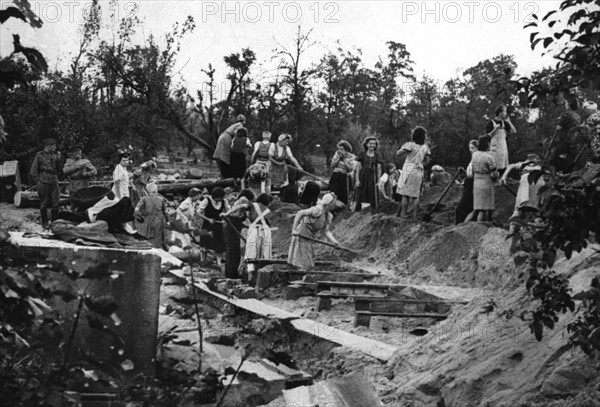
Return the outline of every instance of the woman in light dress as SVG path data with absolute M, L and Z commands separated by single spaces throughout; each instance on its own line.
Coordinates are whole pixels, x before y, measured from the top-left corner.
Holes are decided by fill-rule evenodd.
M 473 194 L 473 209 L 474 211 L 473 218 L 480 222 L 491 222 L 493 213 L 495 209 L 494 186 L 494 181 L 498 178 L 495 161 L 491 154 L 489 153 L 490 143 L 488 136 L 481 136 L 478 141 L 478 150 L 474 153 L 470 164 L 473 170 L 474 179 Z
M 297 267 L 303 270 L 309 270 L 313 268 L 316 262 L 316 258 L 313 243 L 309 240 L 303 238 L 302 236 L 317 239 L 322 233 L 334 244 L 339 246 L 339 243 L 330 231 L 330 226 L 332 219 L 332 215 L 330 212 L 335 206 L 336 199 L 334 194 L 328 193 L 314 206 L 308 209 L 298 211 L 295 216 L 292 228 L 292 237 L 288 254 L 288 263 Z
M 499 105 L 496 109 L 494 119 L 488 122 L 485 132 L 491 137 L 489 154 L 492 156 L 497 169 L 501 171 L 507 168 L 509 164 L 508 150 L 506 138 L 510 134 L 515 134 L 516 130 L 507 113 L 507 107 L 504 105 Z
M 398 186 L 398 192 L 402 197 L 401 209 L 400 216 L 406 218 L 409 205 L 413 207 L 413 216 L 416 220 L 418 216 L 418 207 L 421 194 L 424 174 L 424 167 L 429 163 L 431 154 L 429 147 L 426 143 L 426 139 L 427 131 L 422 127 L 418 126 L 413 129 L 411 137 L 412 141 L 404 144 L 396 153 L 399 157 L 406 156 Z

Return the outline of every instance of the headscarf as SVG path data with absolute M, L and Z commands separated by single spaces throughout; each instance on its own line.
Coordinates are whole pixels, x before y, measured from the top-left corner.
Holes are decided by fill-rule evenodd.
M 278 138 L 278 142 L 281 142 L 286 140 L 287 139 L 292 140 L 292 136 L 288 134 L 284 133 L 282 133 Z
M 352 147 L 349 142 L 345 140 L 341 140 L 337 145 L 343 147 L 346 151 L 351 153 L 353 151 Z
M 318 202 L 318 204 L 325 206 L 330 204 L 336 200 L 336 197 L 334 193 L 326 193 Z
M 150 194 L 156 193 L 158 191 L 158 187 L 156 183 L 153 182 L 148 184 L 147 183 L 146 188 L 147 192 Z

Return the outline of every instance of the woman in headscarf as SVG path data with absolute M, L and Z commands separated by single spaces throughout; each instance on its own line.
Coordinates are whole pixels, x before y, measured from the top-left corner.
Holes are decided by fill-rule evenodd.
M 397 156 L 401 157 L 407 155 L 402 169 L 402 173 L 398 185 L 398 192 L 402 197 L 401 211 L 400 216 L 406 218 L 409 205 L 413 206 L 413 216 L 416 220 L 418 216 L 418 211 L 419 199 L 421 195 L 424 175 L 424 167 L 429 163 L 431 154 L 428 146 L 426 140 L 427 131 L 421 126 L 416 126 L 412 132 L 412 141 L 404 144 L 397 152 Z
M 262 193 L 268 193 L 270 186 L 267 189 L 267 184 L 269 176 L 269 166 L 264 161 L 258 161 L 247 169 L 245 174 L 242 180 L 242 189 L 248 189 L 253 192 L 254 196 L 258 196 Z
M 219 187 L 214 187 L 210 195 L 200 202 L 198 211 L 199 215 L 204 221 L 202 227 L 208 233 L 201 236 L 200 244 L 203 249 L 208 249 L 214 251 L 216 258 L 216 264 L 220 269 L 222 265 L 222 255 L 226 251 L 223 222 L 220 217 L 221 213 L 225 212 L 229 209 L 229 205 L 225 199 L 225 192 L 223 188 Z
M 244 227 L 244 222 L 247 218 L 245 208 L 251 204 L 255 198 L 253 192 L 249 189 L 243 189 L 238 196 L 232 207 L 229 211 L 222 213 L 221 217 L 229 217 L 224 227 L 224 233 L 226 246 L 225 269 L 225 277 L 233 279 L 239 278 L 238 270 L 240 265 L 241 255 L 241 243 L 240 234 Z
M 150 182 L 153 171 L 157 168 L 157 164 L 152 160 L 142 163 L 133 173 L 132 180 L 133 187 L 131 197 L 133 205 L 137 206 L 142 197 L 148 195 L 146 187 Z
M 529 182 L 529 175 L 534 171 L 539 171 L 542 169 L 539 155 L 535 153 L 529 153 L 526 161 L 510 164 L 506 169 L 500 180 L 500 184 L 506 185 L 508 175 L 513 170 L 518 170 L 520 177 L 520 181 L 518 191 L 516 196 L 514 212 L 510 218 L 520 217 L 525 212 L 537 212 L 539 208 L 540 197 L 539 190 L 545 183 L 542 176 L 533 184 Z M 514 222 L 510 222 L 509 235 L 513 233 L 516 226 Z
M 272 164 L 270 169 L 271 173 L 271 184 L 273 188 L 280 189 L 288 184 L 288 174 L 286 160 L 288 159 L 293 163 L 295 167 L 302 171 L 302 168 L 292 153 L 289 147 L 292 138 L 291 135 L 283 133 L 279 137 L 277 143 L 272 144 L 269 150 L 269 157 Z
M 269 206 L 274 199 L 271 195 L 263 193 L 256 198 L 256 202 L 241 203 L 233 206 L 230 211 L 220 215 L 223 217 L 240 210 L 246 211 L 250 223 L 248 230 L 244 260 L 270 260 L 272 257 L 272 241 L 270 225 L 266 217 L 270 212 Z M 254 264 L 248 263 L 248 281 L 254 281 Z
M 337 144 L 337 150 L 332 159 L 331 163 L 331 167 L 333 170 L 329 183 L 329 190 L 338 196 L 338 200 L 348 206 L 348 201 L 350 188 L 351 174 L 353 173 L 355 163 L 351 145 L 347 141 L 343 140 Z
M 193 231 L 193 223 L 197 210 L 197 203 L 202 196 L 199 188 L 191 188 L 188 194 L 188 197 L 180 204 L 175 213 L 175 218 L 171 225 L 172 229 L 170 241 L 174 242 L 181 250 L 191 245 L 191 237 L 190 235 Z
M 302 236 L 317 239 L 323 233 L 334 245 L 339 245 L 339 243 L 332 234 L 329 227 L 332 220 L 332 216 L 330 212 L 335 206 L 336 199 L 334 194 L 328 193 L 314 206 L 308 209 L 298 211 L 295 216 L 292 231 L 292 236 L 288 256 L 288 263 L 297 267 L 303 270 L 309 270 L 314 267 L 316 260 L 313 244 L 310 240 L 302 238 Z
M 370 204 L 371 208 L 377 209 L 378 197 L 377 185 L 382 173 L 382 169 L 383 161 L 377 149 L 379 145 L 379 141 L 374 137 L 367 137 L 363 143 L 364 150 L 356 158 L 355 175 L 356 211 L 362 210 L 362 203 L 366 202 Z
M 148 195 L 141 198 L 135 210 L 136 221 L 135 224 L 139 234 L 147 238 L 154 247 L 159 248 L 163 248 L 164 236 L 164 231 L 165 225 L 168 220 L 168 216 L 166 202 L 165 198 L 158 194 L 158 188 L 156 183 L 149 183 L 146 187 Z

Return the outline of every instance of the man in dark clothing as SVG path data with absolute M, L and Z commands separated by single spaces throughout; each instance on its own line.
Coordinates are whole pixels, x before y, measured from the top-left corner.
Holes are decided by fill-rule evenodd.
M 40 201 L 40 208 L 42 225 L 44 229 L 49 229 L 47 209 L 51 209 L 51 221 L 55 220 L 58 214 L 59 198 L 59 194 L 58 175 L 62 170 L 60 153 L 56 152 L 56 141 L 53 139 L 44 139 L 44 150 L 36 154 L 30 170 L 30 180 L 38 183 L 37 190 Z

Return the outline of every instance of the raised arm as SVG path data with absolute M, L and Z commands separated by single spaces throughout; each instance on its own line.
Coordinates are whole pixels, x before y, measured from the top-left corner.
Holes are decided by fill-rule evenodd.
M 329 223 L 327 223 L 325 228 L 324 235 L 334 244 L 338 246 L 340 246 L 340 244 L 337 240 L 333 235 L 329 227 Z
M 331 163 L 331 168 L 335 168 L 339 163 L 341 158 L 338 151 L 336 151 L 336 152 L 332 158 Z
M 303 170 L 299 163 L 293 155 L 290 148 L 288 147 L 286 147 L 287 151 L 286 152 L 290 160 L 291 160 L 295 167 L 302 171 Z
M 251 156 L 251 163 L 253 163 L 255 162 L 256 154 L 258 153 L 260 145 L 260 141 L 255 143 L 253 152 Z

